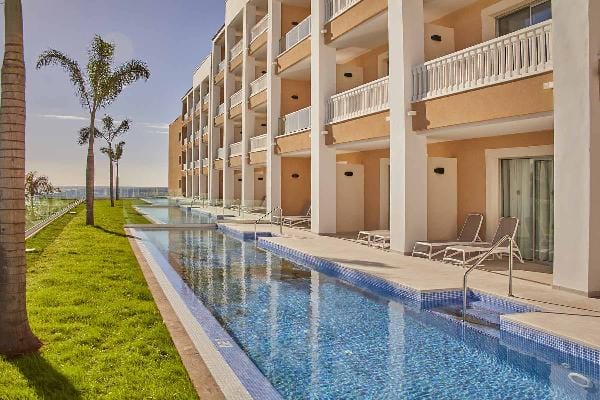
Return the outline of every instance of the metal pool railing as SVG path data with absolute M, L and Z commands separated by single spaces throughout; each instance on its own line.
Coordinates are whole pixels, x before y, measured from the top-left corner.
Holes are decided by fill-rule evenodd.
M 80 199 L 74 201 L 66 206 L 50 215 L 43 220 L 39 222 L 25 231 L 25 238 L 27 239 L 33 236 L 40 231 L 45 227 L 52 222 L 65 214 L 82 203 L 85 199 Z
M 254 240 L 256 245 L 257 239 L 257 227 L 258 223 L 267 217 L 270 216 L 272 217 L 276 211 L 279 211 L 279 220 L 280 234 L 282 234 L 283 223 L 282 208 L 280 207 L 274 207 L 273 209 L 263 215 L 259 218 L 255 220 L 254 225 Z

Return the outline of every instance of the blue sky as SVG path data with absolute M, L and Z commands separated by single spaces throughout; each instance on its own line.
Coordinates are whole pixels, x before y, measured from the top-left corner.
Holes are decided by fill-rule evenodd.
M 148 62 L 152 75 L 148 83 L 139 82 L 125 89 L 120 98 L 105 111 L 116 119 L 129 118 L 133 120 L 133 129 L 123 138 L 127 142 L 121 167 L 121 184 L 139 186 L 167 186 L 167 126 L 180 112 L 180 98 L 192 85 L 192 75 L 196 65 L 208 54 L 211 38 L 223 23 L 224 1 L 217 0 L 23 0 L 25 55 L 27 74 L 27 129 L 26 134 L 27 170 L 36 170 L 49 176 L 55 185 L 79 185 L 85 182 L 85 149 L 76 144 L 77 131 L 86 124 L 86 112 L 79 104 L 66 74 L 59 67 L 47 67 L 36 71 L 35 63 L 39 53 L 48 48 L 55 48 L 64 52 L 85 66 L 87 46 L 95 33 L 117 44 L 117 64 L 133 57 Z M 108 167 L 106 157 L 97 151 L 96 160 L 96 185 L 108 185 Z

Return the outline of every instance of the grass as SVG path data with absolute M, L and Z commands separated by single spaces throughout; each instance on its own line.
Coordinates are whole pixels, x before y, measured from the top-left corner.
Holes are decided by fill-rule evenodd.
M 134 211 L 131 200 L 118 201 L 115 208 L 110 208 L 108 201 L 97 201 L 96 206 L 96 227 L 84 226 L 84 206 L 79 206 L 75 215 L 67 214 L 27 241 L 27 248 L 36 248 L 37 252 L 28 254 L 28 278 L 27 301 L 32 329 L 44 344 L 39 354 L 8 360 L 0 358 L 0 399 L 193 399 L 197 397 L 150 293 L 123 229 L 124 223 L 146 223 L 146 219 Z

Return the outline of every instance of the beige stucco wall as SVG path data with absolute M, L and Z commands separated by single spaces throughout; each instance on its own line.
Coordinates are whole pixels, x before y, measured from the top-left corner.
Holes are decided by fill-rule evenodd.
M 284 215 L 302 215 L 305 211 L 305 206 L 310 205 L 311 195 L 311 171 L 310 158 L 288 157 L 282 157 L 281 162 L 281 202 Z M 297 174 L 299 178 L 292 178 L 292 174 Z
M 303 60 L 310 56 L 311 52 L 311 40 L 310 36 L 300 42 L 290 49 L 286 51 L 277 58 L 277 66 L 276 70 L 278 74 L 282 72 Z
M 328 133 L 326 140 L 327 145 L 345 143 L 354 141 L 381 138 L 389 137 L 390 130 L 388 118 L 390 114 L 388 110 L 380 113 L 373 114 L 347 121 L 327 126 Z
M 310 132 L 306 131 L 308 132 L 304 132 L 288 135 L 283 136 L 275 138 L 276 145 L 275 149 L 277 154 L 282 154 L 300 151 L 305 150 L 309 150 L 311 147 Z
M 360 164 L 364 166 L 364 221 L 365 229 L 370 230 L 374 230 L 379 229 L 380 215 L 380 160 L 385 159 L 390 157 L 389 153 L 389 149 L 383 149 L 379 150 L 374 150 L 341 154 L 336 155 L 337 161 L 345 161 L 351 164 Z
M 283 79 L 281 81 L 281 117 L 307 107 L 311 105 L 311 86 L 310 81 L 306 81 Z M 292 99 L 293 95 L 298 96 L 298 99 Z
M 182 195 L 182 191 L 180 186 L 181 172 L 181 165 L 179 161 L 181 154 L 182 148 L 179 137 L 181 132 L 182 126 L 181 117 L 178 116 L 176 119 L 169 124 L 169 137 L 168 142 L 169 146 L 168 151 L 168 193 L 178 196 Z
M 461 226 L 467 214 L 471 212 L 486 214 L 486 175 L 485 150 L 492 149 L 548 145 L 553 144 L 553 131 L 543 131 L 539 132 L 508 135 L 483 138 L 453 141 L 428 144 L 428 157 L 451 157 L 457 159 L 458 177 L 458 203 L 457 228 Z M 481 232 L 485 232 L 485 222 Z
M 389 48 L 387 43 L 364 54 L 338 66 L 338 68 L 343 74 L 345 66 L 352 66 L 361 68 L 363 78 L 361 82 L 355 86 L 358 86 L 361 84 L 373 81 L 379 78 L 378 63 L 378 56 L 387 52 Z M 338 82 L 338 93 L 347 89 L 344 85 Z

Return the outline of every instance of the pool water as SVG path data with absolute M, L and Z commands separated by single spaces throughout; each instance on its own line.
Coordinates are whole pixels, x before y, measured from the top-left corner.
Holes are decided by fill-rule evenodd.
M 210 223 L 214 223 L 216 219 L 206 214 L 198 212 L 200 211 L 174 206 L 136 206 L 140 213 L 148 215 L 151 219 L 163 224 L 176 224 L 193 223 L 197 224 Z
M 562 360 L 505 343 L 497 336 L 482 333 L 476 329 L 459 329 L 459 325 L 428 310 L 423 310 L 358 289 L 346 283 L 257 249 L 252 242 L 241 242 L 213 230 L 199 231 L 141 231 L 143 239 L 158 249 L 197 296 L 284 398 L 295 399 L 598 399 L 598 368 L 580 360 L 567 364 Z M 567 377 L 572 372 L 586 372 L 594 385 L 590 388 L 582 388 Z

